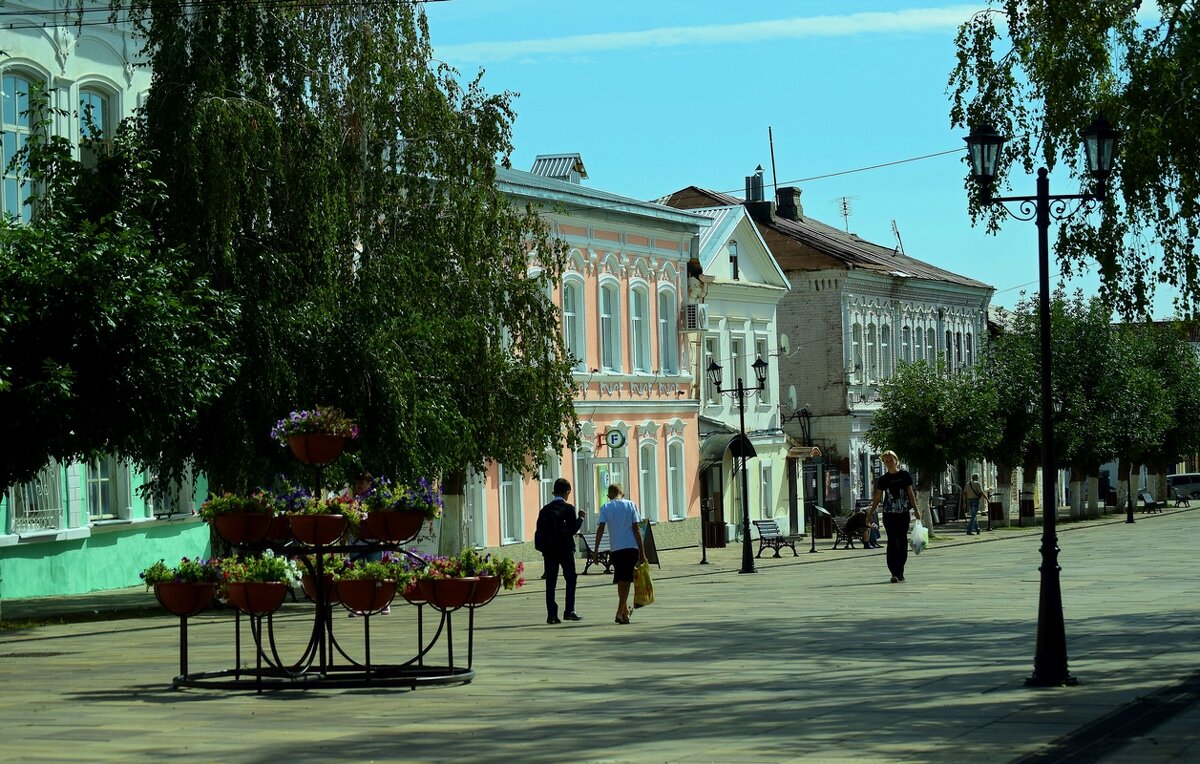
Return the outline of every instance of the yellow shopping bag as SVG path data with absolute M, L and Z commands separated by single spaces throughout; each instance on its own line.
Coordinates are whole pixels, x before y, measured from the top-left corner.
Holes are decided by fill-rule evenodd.
M 634 576 L 634 607 L 639 608 L 651 604 L 655 601 L 654 590 L 648 562 L 642 562 L 635 567 Z

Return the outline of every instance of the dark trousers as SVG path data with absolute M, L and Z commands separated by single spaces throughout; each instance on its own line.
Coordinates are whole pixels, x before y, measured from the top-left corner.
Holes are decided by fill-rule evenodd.
M 577 578 L 574 553 L 569 552 L 559 553 L 543 554 L 545 565 L 546 599 L 546 605 L 548 617 L 556 617 L 558 613 L 556 598 L 557 582 L 560 566 L 565 585 L 565 608 L 564 613 L 575 613 L 575 598 Z
M 886 558 L 888 567 L 892 576 L 900 579 L 904 579 L 904 569 L 907 559 L 909 547 L 908 533 L 910 518 L 910 512 L 883 512 L 882 517 L 887 536 Z

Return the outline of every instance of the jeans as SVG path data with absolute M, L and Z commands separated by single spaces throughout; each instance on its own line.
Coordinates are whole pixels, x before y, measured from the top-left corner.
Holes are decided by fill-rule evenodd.
M 575 566 L 575 558 L 572 552 L 543 553 L 545 565 L 546 599 L 546 605 L 548 617 L 555 617 L 559 614 L 556 598 L 557 579 L 561 568 L 565 585 L 565 608 L 564 613 L 574 613 L 577 576 Z
M 978 515 L 980 507 L 980 498 L 967 499 L 970 514 L 966 532 L 969 534 L 973 532 L 979 535 L 980 531 L 978 520 Z
M 887 565 L 891 575 L 899 579 L 904 579 L 904 569 L 907 559 L 909 547 L 908 530 L 909 532 L 910 512 L 886 512 L 882 513 L 883 522 L 887 537 L 886 557 Z

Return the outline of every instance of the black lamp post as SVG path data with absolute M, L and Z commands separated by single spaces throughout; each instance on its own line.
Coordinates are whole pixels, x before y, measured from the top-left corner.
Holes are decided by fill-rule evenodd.
M 749 514 L 747 460 L 756 454 L 745 432 L 745 399 L 750 395 L 758 393 L 765 388 L 768 364 L 760 356 L 752 365 L 757 384 L 755 387 L 746 387 L 741 376 L 737 378 L 735 387 L 721 389 L 722 367 L 711 360 L 707 372 L 710 384 L 719 394 L 727 394 L 737 399 L 739 408 L 739 422 L 738 451 L 735 455 L 741 457 L 743 528 L 743 562 L 739 573 L 756 573 L 752 551 Z
M 805 446 L 812 446 L 811 435 L 811 423 L 812 413 L 807 404 L 801 411 L 797 412 L 800 424 Z M 815 523 L 817 516 L 817 504 L 815 498 L 812 504 L 812 508 L 810 520 L 810 553 L 816 553 L 815 542 Z
M 1068 195 L 1050 195 L 1047 168 L 1039 168 L 1035 196 L 991 197 L 991 189 L 996 177 L 1000 153 L 1005 139 L 990 125 L 974 127 L 966 139 L 972 175 L 979 181 L 981 201 L 985 204 L 1019 203 L 1019 213 L 1003 207 L 1008 214 L 1019 220 L 1034 220 L 1038 229 L 1040 334 L 1043 495 L 1043 516 L 1042 557 L 1037 635 L 1033 674 L 1025 681 L 1028 686 L 1060 686 L 1077 684 L 1068 669 L 1064 621 L 1062 607 L 1056 526 L 1055 474 L 1053 460 L 1053 413 L 1048 229 L 1052 218 L 1059 220 L 1065 218 L 1068 199 L 1088 203 L 1105 198 L 1107 179 L 1112 169 L 1117 133 L 1101 116 L 1082 131 L 1088 171 L 1097 184 L 1091 193 Z

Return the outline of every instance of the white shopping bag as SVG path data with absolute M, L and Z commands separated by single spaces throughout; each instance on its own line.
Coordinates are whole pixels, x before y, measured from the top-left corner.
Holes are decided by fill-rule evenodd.
M 918 518 L 911 532 L 910 540 L 912 549 L 914 553 L 919 555 L 927 545 L 929 536 L 927 529 Z

